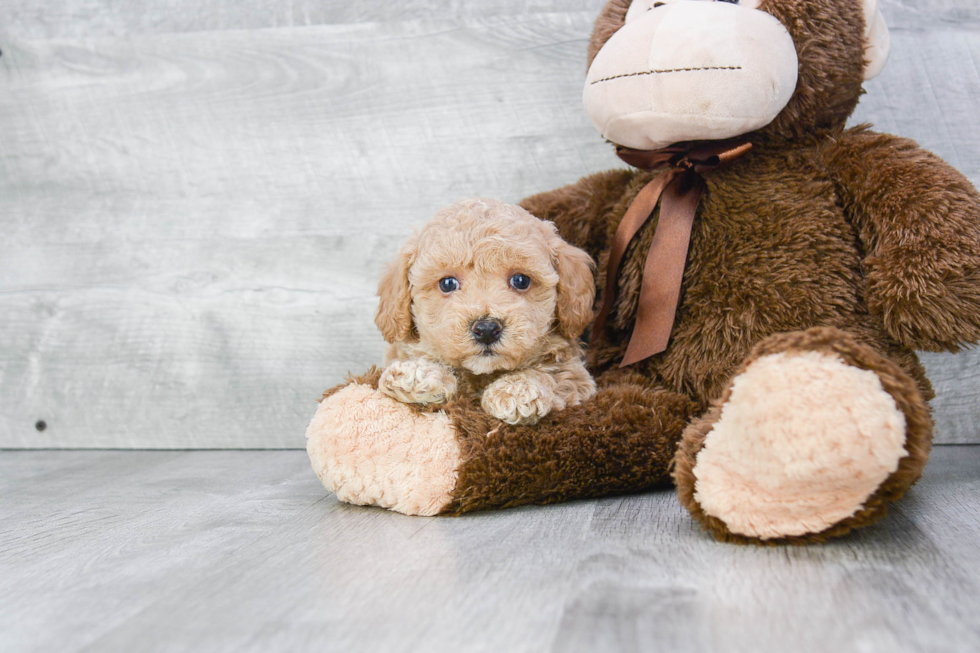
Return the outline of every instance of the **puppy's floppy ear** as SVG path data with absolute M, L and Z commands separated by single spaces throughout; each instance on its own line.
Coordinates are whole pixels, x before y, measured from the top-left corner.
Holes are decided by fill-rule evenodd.
M 594 263 L 591 257 L 584 251 L 567 243 L 555 233 L 552 240 L 553 255 L 559 277 L 557 289 L 558 293 L 556 312 L 562 334 L 571 340 L 579 337 L 594 317 L 593 306 L 596 289 L 593 275 Z
M 411 310 L 411 299 L 408 274 L 417 252 L 418 235 L 413 235 L 400 251 L 395 259 L 389 263 L 379 282 L 378 293 L 380 300 L 375 319 L 376 324 L 387 342 L 392 343 L 408 339 L 413 330 L 413 322 Z

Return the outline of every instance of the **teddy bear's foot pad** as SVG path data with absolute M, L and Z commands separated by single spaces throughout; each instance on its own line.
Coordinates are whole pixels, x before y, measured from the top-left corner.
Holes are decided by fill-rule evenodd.
M 875 372 L 850 365 L 832 353 L 817 351 L 788 351 L 760 357 L 733 380 L 730 395 L 696 457 L 693 468 L 695 500 L 706 514 L 723 522 L 730 533 L 762 540 L 791 537 L 822 532 L 855 514 L 897 468 L 906 451 L 906 418 Z
M 307 430 L 307 450 L 314 470 L 327 489 L 335 493 L 339 500 L 358 505 L 375 505 L 411 515 L 436 515 L 448 504 L 456 484 L 460 453 L 455 431 L 445 413 L 420 413 L 367 385 L 354 383 L 323 399 Z

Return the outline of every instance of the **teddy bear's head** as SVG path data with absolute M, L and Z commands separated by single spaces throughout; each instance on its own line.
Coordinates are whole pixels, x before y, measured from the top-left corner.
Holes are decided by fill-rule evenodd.
M 651 150 L 684 141 L 725 139 L 748 134 L 758 139 L 793 139 L 816 129 L 841 127 L 857 105 L 863 81 L 876 75 L 884 65 L 889 49 L 889 34 L 875 0 L 609 0 L 596 22 L 589 47 L 589 68 L 583 98 L 593 122 L 606 139 L 629 148 Z

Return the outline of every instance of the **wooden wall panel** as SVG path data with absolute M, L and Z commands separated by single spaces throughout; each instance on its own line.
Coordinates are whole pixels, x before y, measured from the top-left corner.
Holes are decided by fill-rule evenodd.
M 119 0 L 0 0 L 4 18 L 1 28 L 24 39 L 85 38 L 147 34 L 289 27 L 351 23 L 449 19 L 458 20 L 497 16 L 523 16 L 542 13 L 590 12 L 594 17 L 606 0 L 399 0 L 253 0 L 148 0 L 144 2 Z M 879 0 L 890 26 L 899 29 L 920 29 L 955 25 L 976 27 L 980 22 L 980 6 L 973 0 Z
M 302 433 L 322 389 L 381 359 L 382 343 L 371 322 L 377 273 L 405 237 L 439 207 L 466 196 L 489 195 L 513 201 L 619 164 L 588 122 L 580 102 L 585 47 L 598 2 L 560 3 L 575 10 L 555 12 L 557 2 L 500 0 L 486 3 L 449 3 L 445 19 L 434 19 L 437 2 L 407 2 L 393 19 L 376 3 L 309 3 L 323 13 L 317 20 L 279 19 L 280 2 L 263 14 L 254 3 L 202 4 L 186 11 L 94 2 L 48 3 L 44 12 L 27 3 L 0 2 L 14 18 L 0 34 L 0 267 L 0 447 L 302 447 Z M 980 31 L 972 3 L 935 0 L 934 22 L 894 0 L 886 5 L 903 22 L 921 21 L 929 29 L 894 29 L 894 60 L 872 84 L 856 118 L 920 140 L 980 183 L 980 78 L 972 62 L 980 60 Z M 935 405 L 943 441 L 980 441 L 974 427 L 980 390 L 980 356 L 966 354 L 926 359 L 940 394 Z

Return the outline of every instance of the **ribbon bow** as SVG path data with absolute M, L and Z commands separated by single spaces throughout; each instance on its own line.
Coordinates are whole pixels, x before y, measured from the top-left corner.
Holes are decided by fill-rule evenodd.
M 667 165 L 668 169 L 653 178 L 638 194 L 629 207 L 614 236 L 607 268 L 603 304 L 593 326 L 592 337 L 593 343 L 603 330 L 615 296 L 617 277 L 622 258 L 628 245 L 660 204 L 659 220 L 644 266 L 635 325 L 620 368 L 666 350 L 676 313 L 693 223 L 698 205 L 705 189 L 704 173 L 726 165 L 752 149 L 751 142 L 735 140 L 706 144 L 680 144 L 659 150 L 645 151 L 617 147 L 617 156 L 629 165 L 645 170 L 651 170 Z

